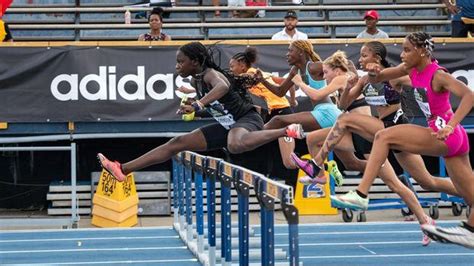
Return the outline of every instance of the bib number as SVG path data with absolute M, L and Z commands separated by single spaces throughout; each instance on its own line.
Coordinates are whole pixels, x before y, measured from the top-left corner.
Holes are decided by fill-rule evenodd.
M 439 130 L 445 127 L 446 125 L 446 121 L 442 118 L 438 116 L 436 119 L 435 124 L 436 128 Z
M 218 123 L 228 130 L 230 130 L 231 126 L 236 123 L 235 122 L 235 121 L 232 114 L 229 113 L 224 107 L 224 106 L 217 101 L 214 102 L 210 104 L 212 105 L 206 109 Z

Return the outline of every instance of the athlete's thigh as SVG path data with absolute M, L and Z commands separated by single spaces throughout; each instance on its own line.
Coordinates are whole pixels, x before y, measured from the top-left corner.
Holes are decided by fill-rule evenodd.
M 433 131 L 429 128 L 411 124 L 404 124 L 402 125 L 398 125 L 379 131 L 378 136 L 388 142 L 391 149 L 422 155 L 441 156 L 446 154 L 448 150 L 446 144 L 442 141 L 437 139 L 432 133 Z
M 304 130 L 308 132 L 316 130 L 321 129 L 321 127 L 316 120 L 312 115 L 310 112 L 298 112 L 300 113 L 296 113 L 282 116 L 281 115 L 279 119 L 283 119 L 284 122 L 289 125 L 290 124 L 294 124 L 294 123 L 302 125 Z
M 344 123 L 349 129 L 349 131 L 353 132 L 370 141 L 372 141 L 376 133 L 380 130 L 384 129 L 384 125 L 382 121 L 377 118 L 371 116 L 355 113 L 349 113 L 342 118 Z

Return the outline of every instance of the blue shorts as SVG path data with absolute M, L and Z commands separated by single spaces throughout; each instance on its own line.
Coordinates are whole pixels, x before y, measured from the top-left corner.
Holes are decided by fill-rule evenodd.
M 337 106 L 331 103 L 323 103 L 315 106 L 311 113 L 321 127 L 321 128 L 325 128 L 332 127 L 335 123 L 338 117 L 342 112 L 337 108 Z

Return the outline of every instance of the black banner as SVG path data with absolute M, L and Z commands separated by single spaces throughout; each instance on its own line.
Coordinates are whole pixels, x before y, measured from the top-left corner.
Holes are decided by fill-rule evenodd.
M 57 122 L 74 121 L 78 122 L 99 121 L 157 121 L 182 119 L 176 113 L 182 94 L 175 89 L 182 85 L 189 86 L 189 80 L 175 75 L 175 58 L 177 46 L 103 47 L 64 46 L 58 47 L 16 47 L 2 46 L 0 50 L 0 105 L 2 109 L 0 121 L 13 122 Z M 474 89 L 474 52 L 472 43 L 436 44 L 435 55 L 441 65 L 446 66 L 451 73 Z M 287 45 L 258 45 L 259 60 L 257 66 L 265 71 L 277 73 L 281 76 L 287 73 L 289 69 L 286 59 Z M 316 44 L 314 47 L 323 59 L 337 50 L 344 50 L 353 61 L 357 64 L 361 44 Z M 232 55 L 245 49 L 246 45 L 233 45 L 221 44 L 216 46 L 215 59 L 226 69 Z M 397 65 L 400 61 L 401 45 L 387 44 L 390 62 Z M 301 91 L 297 91 L 299 96 L 303 96 Z

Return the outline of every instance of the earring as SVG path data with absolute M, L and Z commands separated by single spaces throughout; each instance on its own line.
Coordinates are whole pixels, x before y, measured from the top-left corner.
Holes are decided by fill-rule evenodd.
M 421 56 L 424 57 L 425 55 L 426 54 L 422 53 Z

